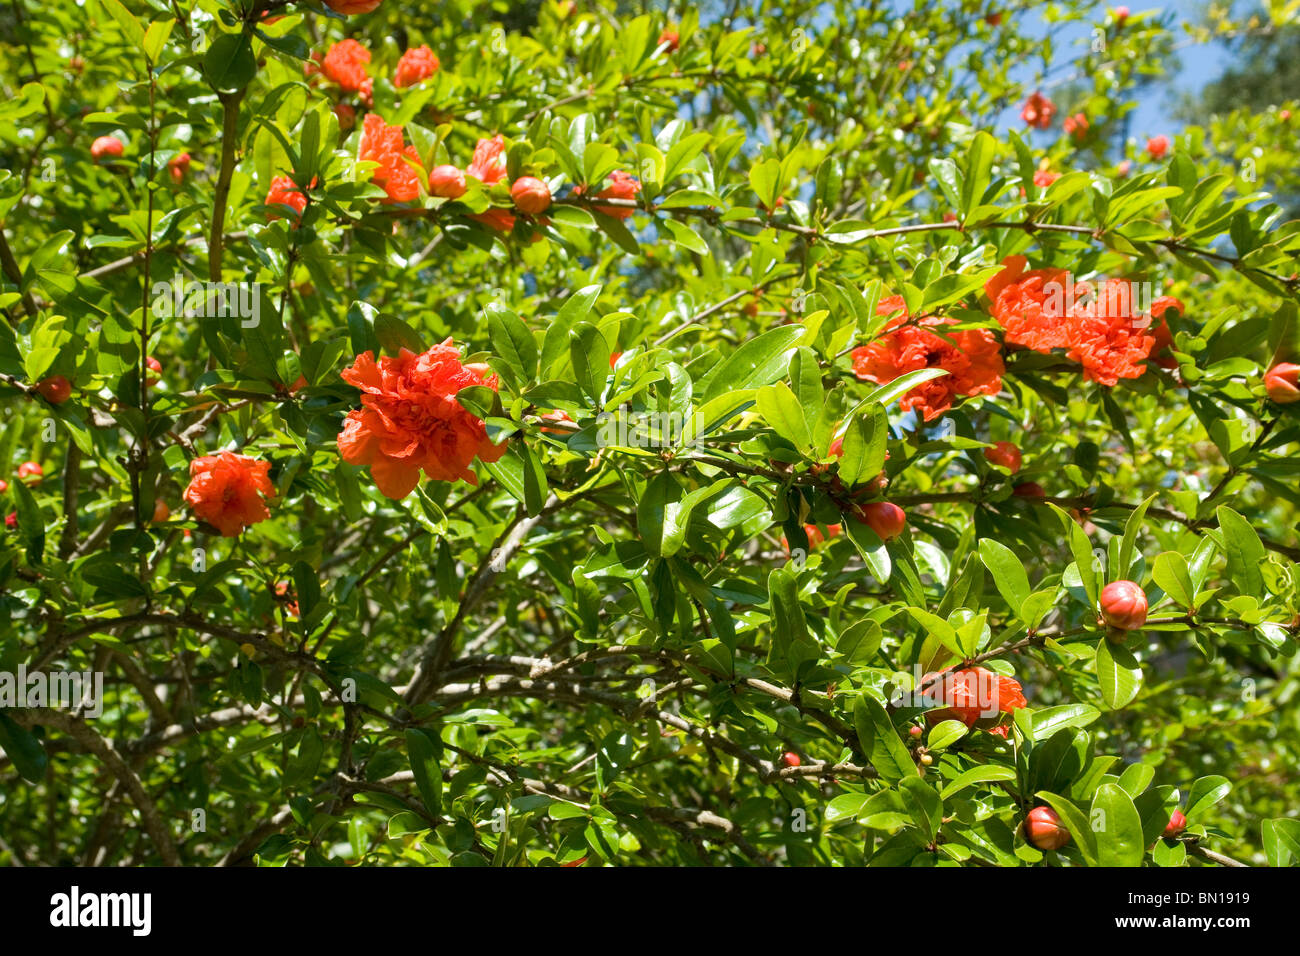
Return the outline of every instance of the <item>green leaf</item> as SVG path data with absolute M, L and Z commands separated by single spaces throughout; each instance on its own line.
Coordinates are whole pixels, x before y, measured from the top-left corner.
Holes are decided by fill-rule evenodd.
M 441 815 L 442 775 L 438 759 L 438 747 L 431 735 L 420 729 L 410 729 L 405 732 L 405 739 L 409 761 L 417 788 L 426 809 L 435 817 Z
M 146 30 L 142 39 L 142 45 L 149 63 L 157 65 L 159 57 L 176 22 L 175 18 L 168 18 L 153 21 Z
M 637 507 L 637 522 L 638 532 L 647 550 L 653 555 L 661 556 L 668 508 L 682 499 L 682 488 L 672 474 L 665 470 L 655 474 L 647 483 Z
M 574 325 L 585 318 L 590 312 L 602 289 L 601 285 L 595 284 L 581 288 L 570 296 L 559 310 L 555 318 L 547 328 L 543 338 L 540 372 L 544 378 L 551 373 L 556 362 L 569 352 L 569 334 Z
M 1056 794 L 1046 791 L 1040 791 L 1035 795 L 1048 804 L 1059 816 L 1071 834 L 1075 845 L 1089 866 L 1097 865 L 1098 851 L 1097 842 L 1088 817 L 1069 800 Z
M 1034 735 L 1036 739 L 1047 740 L 1058 730 L 1068 727 L 1083 727 L 1095 721 L 1100 715 L 1100 711 L 1088 704 L 1077 703 L 1061 705 L 1032 711 Z
M 1095 558 L 1088 536 L 1069 514 L 1053 503 L 1048 504 L 1057 512 L 1063 524 L 1068 543 L 1081 581 L 1090 603 L 1095 611 L 1099 595 L 1099 591 L 1094 564 Z
M 23 481 L 16 480 L 11 483 L 11 491 L 15 498 L 17 520 L 19 533 L 26 545 L 26 554 L 29 562 L 34 564 L 42 562 L 46 540 L 46 533 L 43 515 L 32 493 Z
M 1220 506 L 1216 513 L 1223 536 L 1230 578 L 1242 594 L 1260 598 L 1263 594 L 1264 584 L 1260 567 L 1266 561 L 1267 554 L 1254 527 L 1239 514 L 1226 506 Z
M 797 449 L 806 454 L 811 449 L 812 439 L 801 406 L 790 387 L 783 382 L 778 383 L 760 388 L 757 392 L 757 408 L 767 422 L 779 436 L 794 444 Z
M 1189 611 L 1195 608 L 1195 589 L 1190 574 L 1187 562 L 1183 555 L 1173 550 L 1159 553 L 1154 560 L 1152 573 L 1154 581 L 1163 591 Z
M 594 401 L 599 402 L 603 394 L 610 370 L 611 348 L 602 331 L 590 323 L 578 323 L 572 330 L 570 341 L 570 356 L 576 381 L 582 391 Z
M 253 52 L 250 33 L 222 33 L 210 46 L 203 60 L 204 73 L 211 86 L 220 92 L 231 93 L 244 89 L 256 77 L 257 65 Z
M 981 560 L 988 569 L 999 592 L 1007 602 L 1013 612 L 1020 616 L 1021 610 L 1030 594 L 1030 586 L 1026 572 L 1021 561 L 1009 548 L 990 538 L 984 538 L 979 541 L 979 552 Z
M 1156 496 L 1152 495 L 1135 508 L 1127 520 L 1123 534 L 1118 559 L 1115 566 L 1109 569 L 1108 581 L 1128 579 L 1134 555 L 1136 539 L 1141 530 L 1142 523 L 1149 507 Z
M 968 728 L 963 722 L 955 720 L 945 720 L 930 729 L 927 739 L 927 745 L 932 750 L 943 749 L 960 739 L 968 733 Z
M 1010 767 L 990 764 L 975 767 L 962 773 L 945 786 L 942 792 L 942 796 L 945 800 L 966 788 L 977 783 L 998 782 L 1016 780 L 1016 771 Z
M 706 376 L 701 402 L 707 402 L 725 393 L 769 384 L 784 374 L 796 345 L 806 332 L 801 325 L 789 325 L 772 329 L 757 336 L 734 351 Z
M 100 3 L 118 24 L 121 28 L 127 40 L 133 48 L 141 48 L 144 43 L 145 33 L 136 17 L 118 0 L 99 0 Z
M 1118 785 L 1128 793 L 1134 799 L 1144 792 L 1154 777 L 1155 769 L 1147 764 L 1139 763 L 1133 763 L 1128 766 L 1120 776 Z
M 863 695 L 854 706 L 854 722 L 861 748 L 871 764 L 887 782 L 897 782 L 918 775 L 916 765 L 893 725 L 883 705 L 872 697 Z
M 0 712 L 0 750 L 3 750 L 23 778 L 32 783 L 39 783 L 44 779 L 48 762 L 48 758 L 40 741 L 31 733 L 4 714 Z
M 1103 638 L 1098 642 L 1095 659 L 1096 673 L 1102 698 L 1108 708 L 1117 709 L 1125 706 L 1137 696 L 1142 683 L 1142 671 L 1131 650 L 1122 645 L 1116 645 Z
M 1285 818 L 1278 818 L 1264 821 L 1261 827 L 1261 839 L 1270 867 L 1290 867 L 1296 861 L 1300 861 L 1300 820 Z
M 988 133 L 981 131 L 974 136 L 968 149 L 966 174 L 961 187 L 961 210 L 964 216 L 977 206 L 989 184 L 991 165 L 997 148 L 994 139 Z
M 779 160 L 773 159 L 766 159 L 751 166 L 749 173 L 749 183 L 761 203 L 769 210 L 773 209 L 781 191 L 781 164 Z
M 512 311 L 497 303 L 489 303 L 484 308 L 488 321 L 488 329 L 494 352 L 509 370 L 517 383 L 523 385 L 531 381 L 537 373 L 538 349 L 532 333 L 520 318 Z
M 662 220 L 663 224 L 672 237 L 676 244 L 689 251 L 705 256 L 711 254 L 708 244 L 694 229 L 675 219 L 668 218 Z
M 867 406 L 862 413 L 853 415 L 843 436 L 842 453 L 838 465 L 838 475 L 844 485 L 850 488 L 876 477 L 884 465 L 887 449 L 889 422 L 883 405 L 874 403 Z
M 910 776 L 900 782 L 899 787 L 904 802 L 917 826 L 925 835 L 927 844 L 933 842 L 941 827 L 943 806 L 942 800 L 938 794 L 918 776 Z
M 1224 777 L 1217 774 L 1199 778 L 1193 783 L 1188 798 L 1187 807 L 1184 813 L 1189 822 L 1198 817 L 1222 800 L 1231 790 L 1231 783 Z
M 1130 795 L 1119 784 L 1103 783 L 1093 797 L 1090 818 L 1096 832 L 1097 850 L 1096 865 L 1106 867 L 1136 867 L 1141 866 L 1145 850 L 1141 819 Z

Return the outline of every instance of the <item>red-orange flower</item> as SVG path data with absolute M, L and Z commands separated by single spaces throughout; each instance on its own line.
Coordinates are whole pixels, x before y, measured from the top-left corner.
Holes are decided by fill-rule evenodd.
M 1163 135 L 1158 135 L 1147 140 L 1146 150 L 1152 160 L 1158 160 L 1163 158 L 1168 153 L 1170 146 L 1169 138 Z
M 366 65 L 371 61 L 371 52 L 355 39 L 345 39 L 333 45 L 323 59 L 320 69 L 324 76 L 336 84 L 346 92 L 361 92 L 368 79 Z
M 1064 129 L 1067 134 L 1078 140 L 1085 138 L 1090 126 L 1090 124 L 1085 114 L 1081 112 L 1067 117 L 1063 123 Z
M 269 518 L 270 514 L 263 499 L 274 497 L 275 491 L 268 474 L 271 463 L 226 451 L 214 456 L 199 457 L 190 463 L 191 481 L 184 494 L 184 499 L 196 516 L 219 530 L 224 537 L 237 536 L 247 527 Z
M 431 76 L 439 69 L 440 63 L 439 59 L 427 45 L 406 50 L 399 61 L 394 74 L 393 82 L 396 87 L 401 88 L 412 86 Z
M 484 422 L 459 405 L 455 395 L 462 389 L 476 384 L 496 389 L 497 381 L 484 364 L 463 365 L 460 352 L 449 339 L 418 355 L 404 348 L 396 358 L 382 357 L 377 362 L 369 351 L 357 357 L 353 366 L 342 373 L 344 380 L 362 390 L 362 408 L 349 413 L 337 442 L 344 462 L 369 466 L 379 492 L 392 499 L 401 499 L 417 486 L 421 470 L 431 479 L 446 481 L 465 480 L 475 485 L 478 479 L 468 467 L 476 457 L 488 463 L 497 461 L 505 453 L 505 446 L 490 443 Z
M 372 172 L 372 181 L 387 192 L 386 203 L 414 201 L 419 196 L 422 173 L 417 171 L 419 158 L 414 146 L 405 146 L 403 126 L 388 126 L 377 113 L 368 113 L 365 118 L 358 150 L 358 160 L 377 162 L 380 166 Z
M 1173 333 L 1165 313 L 1171 308 L 1175 309 L 1179 315 L 1186 315 L 1186 307 L 1179 299 L 1169 296 L 1163 296 L 1156 299 L 1152 304 L 1150 311 L 1152 323 L 1148 331 L 1154 340 L 1150 353 L 1156 364 L 1166 368 L 1178 368 L 1177 360 L 1166 354 L 1173 345 Z
M 1044 169 L 1040 169 L 1035 172 L 1033 179 L 1034 184 L 1042 189 L 1051 186 L 1061 175 L 1060 173 Z
M 334 11 L 346 15 L 373 12 L 383 0 L 325 0 L 326 4 Z
M 946 412 L 958 396 L 991 395 L 1000 391 L 1004 367 L 998 344 L 993 335 L 984 329 L 949 331 L 946 327 L 955 324 L 952 320 L 929 316 L 912 323 L 905 313 L 889 322 L 883 335 L 871 343 L 852 352 L 853 372 L 861 379 L 886 384 L 907 373 L 925 368 L 941 368 L 950 373 L 923 383 L 908 391 L 899 404 L 904 411 L 918 409 L 928 422 Z M 902 297 L 895 296 L 880 301 L 877 314 L 887 314 L 905 308 Z M 945 339 L 931 330 L 944 331 Z
M 991 312 L 1005 331 L 1004 339 L 1008 343 L 1044 352 L 1067 347 L 1069 327 L 1066 319 L 1073 303 L 1066 303 L 1067 289 L 1071 299 L 1087 291 L 1087 286 L 1074 286 L 1068 280 L 1067 269 L 1041 269 L 1024 272 L 1027 260 L 1024 256 L 1014 255 L 1003 259 L 1003 270 L 986 283 L 985 290 L 992 304 Z
M 924 693 L 927 701 L 936 699 L 943 709 L 932 709 L 926 713 L 927 722 L 934 723 L 954 718 L 969 727 L 992 727 L 999 723 L 1003 714 L 1009 714 L 1028 705 L 1020 684 L 1014 678 L 998 674 L 981 667 L 972 667 L 944 674 L 942 678 L 926 686 Z M 936 675 L 928 674 L 923 677 L 923 686 Z
M 1070 316 L 1069 346 L 1068 357 L 1081 363 L 1086 378 L 1108 386 L 1116 385 L 1120 378 L 1137 378 L 1146 371 L 1145 362 L 1157 340 L 1147 332 L 1146 323 L 1135 321 L 1138 317 L 1132 301 L 1132 286 L 1128 281 L 1115 279 L 1104 284 L 1095 301 L 1076 305 Z
M 492 185 L 500 181 L 506 174 L 507 165 L 505 143 L 502 135 L 498 134 L 492 138 L 478 140 L 471 162 L 465 172 L 486 185 Z
M 1021 115 L 1022 119 L 1030 126 L 1040 129 L 1045 129 L 1050 126 L 1057 109 L 1051 99 L 1038 92 L 1033 92 L 1022 106 Z
M 641 190 L 641 184 L 636 178 L 621 170 L 617 170 L 608 175 L 606 188 L 595 194 L 598 198 L 607 199 L 634 200 Z M 635 211 L 631 208 L 608 206 L 594 206 L 594 208 L 604 214 L 623 220 L 630 218 Z M 582 195 L 584 190 L 581 185 L 572 190 L 574 195 Z
M 299 217 L 306 208 L 308 200 L 305 194 L 300 191 L 290 176 L 282 175 L 273 179 L 264 204 L 270 206 L 280 205 L 291 207 Z M 275 221 L 282 217 L 272 212 L 267 212 L 267 221 Z

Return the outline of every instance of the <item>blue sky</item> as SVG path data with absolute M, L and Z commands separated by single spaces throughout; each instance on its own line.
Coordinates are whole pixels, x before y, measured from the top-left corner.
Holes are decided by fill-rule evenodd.
M 1144 91 L 1130 120 L 1130 134 L 1142 143 L 1146 136 L 1163 133 L 1172 137 L 1182 130 L 1183 124 L 1176 121 L 1171 114 L 1174 101 L 1183 92 L 1194 91 L 1219 76 L 1232 57 L 1222 43 L 1214 42 L 1209 44 L 1185 47 L 1177 52 L 1180 67 L 1169 79 L 1169 86 L 1157 84 Z M 1138 1 L 1127 3 L 1132 15 L 1146 14 L 1176 21 L 1170 27 L 1177 43 L 1188 39 L 1177 24 L 1183 22 L 1200 22 L 1204 0 L 1176 0 L 1155 4 L 1146 4 Z M 1070 24 L 1060 28 L 1056 40 L 1056 56 L 1060 60 L 1072 59 L 1088 49 L 1091 27 L 1104 19 L 1107 5 L 1098 5 L 1092 24 Z M 1035 12 L 1021 18 L 1020 27 L 1028 35 L 1042 36 L 1048 28 Z M 1004 123 L 1015 128 L 1022 127 L 1018 106 L 1004 117 Z M 1035 70 L 1029 69 L 1015 76 L 1028 86 L 1033 85 Z M 1068 75 L 1068 69 L 1053 73 L 1053 78 Z

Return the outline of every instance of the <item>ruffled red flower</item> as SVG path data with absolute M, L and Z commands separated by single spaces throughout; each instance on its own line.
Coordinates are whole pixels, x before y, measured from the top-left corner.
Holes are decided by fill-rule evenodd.
M 433 75 L 440 67 L 440 60 L 427 45 L 406 50 L 399 61 L 394 74 L 393 82 L 396 87 L 401 88 L 412 86 Z
M 1068 315 L 1073 303 L 1065 302 L 1067 286 L 1067 269 L 1041 269 L 1023 272 L 1028 260 L 1023 256 L 1013 255 L 1003 259 L 1003 270 L 986 283 L 985 290 L 992 304 L 991 313 L 1005 331 L 1004 338 L 1007 343 L 1045 352 L 1069 346 L 1069 328 Z M 1086 285 L 1074 287 L 1074 298 L 1088 291 Z
M 269 518 L 270 514 L 263 499 L 274 497 L 275 491 L 268 474 L 271 463 L 226 451 L 214 456 L 200 457 L 191 462 L 191 481 L 184 494 L 184 499 L 196 516 L 219 530 L 224 537 L 238 536 L 247 527 Z
M 1033 179 L 1034 184 L 1042 189 L 1051 186 L 1061 175 L 1060 173 L 1044 169 L 1040 169 L 1035 172 Z
M 1085 114 L 1081 112 L 1065 118 L 1063 125 L 1066 133 L 1076 139 L 1082 140 L 1086 135 L 1090 127 L 1090 124 Z
M 641 190 L 641 184 L 636 178 L 621 170 L 616 170 L 607 177 L 607 187 L 595 194 L 597 198 L 608 199 L 634 200 Z M 595 209 L 606 215 L 625 220 L 631 217 L 635 211 L 631 208 L 608 206 L 594 206 Z M 581 185 L 572 190 L 574 195 L 581 195 L 585 192 Z
M 500 181 L 506 174 L 507 164 L 505 143 L 502 135 L 498 134 L 492 138 L 478 140 L 471 162 L 466 169 L 467 174 L 477 179 L 485 185 L 492 185 Z
M 414 146 L 405 146 L 403 126 L 388 126 L 377 113 L 368 113 L 365 118 L 358 151 L 358 160 L 377 162 L 380 166 L 372 172 L 372 181 L 386 191 L 388 197 L 382 202 L 389 203 L 413 201 L 419 197 L 422 172 L 418 168 L 419 158 Z
M 1003 715 L 1028 706 L 1020 684 L 1014 678 L 996 673 L 981 667 L 973 667 L 947 673 L 925 691 L 927 699 L 937 699 L 942 708 L 927 711 L 926 718 L 931 724 L 954 718 L 969 727 L 992 727 L 999 723 Z M 935 675 L 928 674 L 923 677 L 923 685 Z
M 274 178 L 264 203 L 269 206 L 287 206 L 292 208 L 299 217 L 306 208 L 308 200 L 305 194 L 300 191 L 290 176 L 282 175 Z M 274 221 L 281 218 L 277 213 L 267 212 L 267 221 Z
M 479 384 L 495 389 L 498 381 L 483 364 L 463 365 L 460 352 L 449 339 L 419 355 L 403 348 L 397 358 L 383 357 L 376 361 L 369 351 L 357 357 L 353 366 L 342 373 L 343 379 L 361 390 L 362 408 L 349 413 L 337 442 L 344 462 L 369 466 L 379 492 L 394 500 L 405 497 L 418 483 L 421 470 L 431 479 L 445 481 L 464 480 L 476 485 L 478 479 L 468 467 L 476 457 L 487 463 L 498 461 L 507 448 L 504 443 L 495 446 L 488 439 L 485 423 L 462 407 L 455 398 L 459 390 Z
M 1038 92 L 1033 92 L 1022 106 L 1021 117 L 1028 125 L 1038 129 L 1047 129 L 1051 124 L 1057 108 L 1051 99 Z
M 1105 282 L 1094 301 L 1076 305 L 1071 314 L 1068 357 L 1082 365 L 1085 378 L 1112 387 L 1122 378 L 1137 378 L 1146 371 L 1145 363 L 1156 341 L 1148 332 L 1146 321 L 1141 321 L 1134 307 L 1132 286 L 1128 281 L 1115 279 Z
M 371 52 L 357 41 L 352 39 L 345 39 L 333 45 L 323 59 L 320 69 L 322 74 L 346 92 L 361 93 L 368 77 L 366 66 L 371 61 Z
M 941 368 L 950 373 L 915 386 L 903 396 L 899 406 L 905 411 L 916 409 L 929 421 L 945 413 L 958 397 L 996 394 L 1001 389 L 1001 377 L 1005 370 L 997 340 L 985 329 L 949 331 L 945 327 L 955 324 L 952 320 L 925 316 L 912 324 L 905 312 L 889 322 L 883 335 L 868 345 L 855 349 L 852 354 L 854 374 L 861 379 L 886 384 L 909 372 L 929 368 Z M 902 297 L 895 296 L 880 301 L 877 314 L 887 314 L 905 308 Z M 946 338 L 938 336 L 931 329 L 945 331 Z

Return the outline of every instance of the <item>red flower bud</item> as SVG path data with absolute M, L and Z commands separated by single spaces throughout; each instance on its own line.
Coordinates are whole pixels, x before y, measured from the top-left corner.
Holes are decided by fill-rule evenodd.
M 52 404 L 57 405 L 66 401 L 71 396 L 72 386 L 66 376 L 57 375 L 43 379 L 35 386 L 40 395 Z
M 1167 838 L 1176 838 L 1186 829 L 1187 823 L 1185 816 L 1180 810 L 1175 810 L 1172 815 L 1168 824 L 1163 832 L 1163 836 Z
M 1070 832 L 1062 825 L 1059 815 L 1049 807 L 1036 807 L 1029 813 L 1025 823 L 1025 831 L 1028 841 L 1041 850 L 1058 850 L 1070 841 Z
M 43 470 L 40 464 L 34 461 L 28 461 L 21 464 L 17 469 L 16 474 L 19 479 L 30 484 L 39 484 L 43 474 Z
M 1102 617 L 1109 625 L 1126 631 L 1140 629 L 1146 621 L 1148 606 L 1147 598 L 1141 587 L 1133 581 L 1122 580 L 1109 583 L 1101 592 L 1100 603 Z
M 995 442 L 994 447 L 984 449 L 984 456 L 990 464 L 1005 468 L 1014 474 L 1021 468 L 1022 456 L 1020 449 L 1013 443 L 1004 441 Z
M 1271 368 L 1265 375 L 1264 382 L 1268 397 L 1273 401 L 1279 404 L 1289 404 L 1300 401 L 1300 364 L 1290 363 L 1279 363 Z
M 434 167 L 430 173 L 429 182 L 429 191 L 432 196 L 451 199 L 457 199 L 466 192 L 465 172 L 453 165 L 444 164 Z
M 156 525 L 167 521 L 171 514 L 169 506 L 161 499 L 156 500 L 152 521 Z
M 347 103 L 338 103 L 333 107 L 333 111 L 339 123 L 340 129 L 345 132 L 349 131 L 355 127 L 356 123 L 356 111 L 354 107 Z
M 782 762 L 788 767 L 797 767 L 801 765 L 801 759 L 798 754 L 788 751 L 782 754 Z
M 122 156 L 124 151 L 124 144 L 114 136 L 103 136 L 94 140 L 91 147 L 92 158 L 97 162 Z
M 1164 135 L 1148 138 L 1146 148 L 1149 157 L 1153 160 L 1160 160 L 1168 153 L 1170 146 L 1168 138 Z
M 169 174 L 175 184 L 179 184 L 183 182 L 188 172 L 192 160 L 189 152 L 183 152 L 172 158 L 168 164 L 168 168 Z
M 906 516 L 904 510 L 889 502 L 872 502 L 856 507 L 853 517 L 860 522 L 866 524 L 884 541 L 889 541 L 902 533 L 906 524 Z
M 511 187 L 511 197 L 517 209 L 524 213 L 535 215 L 544 212 L 551 205 L 551 194 L 548 186 L 542 180 L 529 176 L 524 176 L 516 180 Z
M 158 382 L 162 371 L 162 366 L 158 359 L 152 356 L 146 356 L 146 367 L 156 374 L 146 374 L 146 381 L 149 386 L 152 386 Z
M 1036 498 L 1041 499 L 1046 497 L 1046 491 L 1041 485 L 1035 482 L 1024 482 L 1013 486 L 1013 494 L 1018 497 L 1029 498 Z
M 373 12 L 380 4 L 382 0 L 325 0 L 327 6 L 339 14 L 350 15 Z

